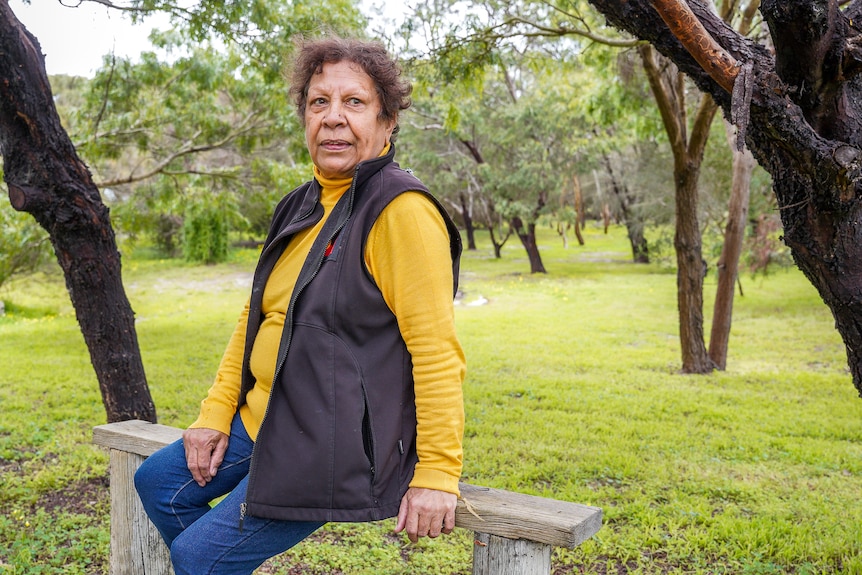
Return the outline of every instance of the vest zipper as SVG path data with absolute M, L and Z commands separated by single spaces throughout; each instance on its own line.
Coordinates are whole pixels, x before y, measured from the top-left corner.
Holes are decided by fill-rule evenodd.
M 315 240 L 309 258 L 313 252 L 316 258 L 313 271 L 306 278 L 302 278 L 308 259 L 303 265 L 298 280 L 302 279 L 302 283 L 295 286 L 285 316 L 285 332 L 279 347 L 279 352 L 271 386 L 270 394 L 259 429 L 262 429 L 267 418 L 272 400 L 272 394 L 275 393 L 278 376 L 285 362 L 290 345 L 293 330 L 292 319 L 295 303 L 304 289 L 311 283 L 318 273 L 323 261 L 323 254 L 327 245 L 337 236 L 346 224 L 352 212 L 353 202 L 360 162 L 354 169 L 354 175 L 350 187 L 346 193 L 347 197 L 347 206 L 342 210 L 347 212 L 342 222 L 337 222 L 335 230 L 328 234 L 322 250 L 314 250 L 318 245 L 319 237 Z M 247 508 L 248 489 L 252 486 L 252 475 L 256 467 L 257 458 L 256 457 L 258 443 L 256 439 L 253 446 L 246 495 L 246 500 L 240 506 L 240 516 L 239 529 L 241 533 Z M 331 212 L 324 224 L 324 228 L 334 214 Z M 340 203 L 340 200 L 333 209 L 333 213 Z M 337 217 L 342 217 L 340 212 Z

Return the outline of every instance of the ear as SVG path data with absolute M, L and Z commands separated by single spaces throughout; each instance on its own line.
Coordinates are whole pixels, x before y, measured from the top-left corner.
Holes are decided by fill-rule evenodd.
M 391 140 L 391 136 L 398 122 L 398 118 L 396 113 L 396 115 L 393 119 L 385 121 L 386 141 L 388 144 Z

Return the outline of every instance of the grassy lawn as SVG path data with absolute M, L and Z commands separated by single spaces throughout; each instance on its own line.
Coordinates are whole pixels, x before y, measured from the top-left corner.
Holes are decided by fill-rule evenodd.
M 623 228 L 606 235 L 590 227 L 585 246 L 564 247 L 555 233 L 543 229 L 540 242 L 547 275 L 530 276 L 525 251 L 512 239 L 498 261 L 481 233 L 479 250 L 464 254 L 457 322 L 467 357 L 465 481 L 603 507 L 605 524 L 599 534 L 577 549 L 554 552 L 554 573 L 795 574 L 862 573 L 862 402 L 853 388 L 842 346 L 827 308 L 798 270 L 782 270 L 765 277 L 742 276 L 743 297 L 737 295 L 727 371 L 706 376 L 680 376 L 674 272 L 657 265 L 632 265 Z M 94 374 L 59 273 L 22 280 L 0 291 L 8 311 L 0 326 L 0 574 L 106 573 L 108 542 L 107 454 L 90 444 L 91 429 L 105 418 Z M 255 254 L 238 251 L 230 263 L 206 268 L 150 259 L 141 253 L 124 255 L 124 282 L 138 318 L 138 334 L 151 389 L 162 423 L 184 427 L 194 419 L 247 293 Z M 392 521 L 366 525 L 330 525 L 292 551 L 265 564 L 260 573 L 348 575 L 467 575 L 470 571 L 472 535 L 464 532 L 414 545 L 392 534 Z M 705 316 L 710 317 L 715 276 L 707 277 Z

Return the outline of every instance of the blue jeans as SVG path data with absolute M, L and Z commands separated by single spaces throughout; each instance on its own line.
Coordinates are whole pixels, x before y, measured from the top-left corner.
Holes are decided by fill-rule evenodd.
M 187 467 L 182 439 L 165 447 L 146 459 L 135 474 L 135 485 L 145 510 L 170 549 L 175 575 L 231 575 L 250 574 L 267 559 L 291 548 L 324 524 L 319 522 L 298 522 L 263 519 L 246 515 L 240 532 L 240 505 L 245 502 L 250 461 L 254 443 L 247 434 L 240 418 L 238 414 L 233 419 L 228 449 L 215 477 L 204 488 L 197 485 Z M 226 494 L 225 498 L 212 508 L 209 503 Z

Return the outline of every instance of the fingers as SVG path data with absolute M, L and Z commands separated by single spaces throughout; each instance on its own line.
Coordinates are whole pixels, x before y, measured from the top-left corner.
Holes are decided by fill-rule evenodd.
M 186 454 L 187 466 L 192 474 L 193 478 L 198 485 L 204 487 L 211 478 L 208 473 L 206 474 L 202 473 L 200 462 L 203 458 L 198 448 L 196 447 L 186 447 Z
M 211 478 L 215 476 L 224 459 L 225 454 L 228 446 L 228 437 L 223 435 L 218 440 L 211 455 L 209 469 Z
M 451 511 L 447 512 L 444 518 L 442 528 L 442 533 L 447 534 L 451 533 L 454 529 L 455 525 L 455 513 L 454 508 Z
M 402 499 L 395 531 L 399 532 L 405 529 L 411 542 L 417 542 L 420 537 L 437 538 L 441 533 L 446 534 L 451 533 L 455 525 L 455 508 L 458 498 L 453 494 L 436 490 L 416 488 L 410 488 Z
M 228 435 L 215 430 L 199 428 L 201 429 L 187 429 L 183 434 L 183 442 L 185 450 L 187 466 L 190 471 L 195 482 L 202 487 L 206 485 L 216 475 L 218 467 L 222 462 L 228 445 Z
M 409 507 L 407 496 L 406 494 L 402 499 L 401 502 L 395 528 L 395 533 L 399 533 L 406 528 L 408 511 Z

